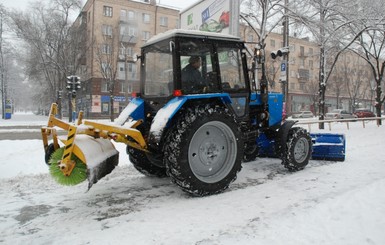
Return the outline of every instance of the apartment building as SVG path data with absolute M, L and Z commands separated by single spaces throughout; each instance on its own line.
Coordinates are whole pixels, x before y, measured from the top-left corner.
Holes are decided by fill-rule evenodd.
M 86 53 L 85 57 L 82 61 L 82 68 L 78 72 L 82 79 L 82 90 L 78 92 L 77 101 L 77 109 L 84 111 L 87 117 L 92 118 L 101 118 L 109 116 L 111 108 L 110 104 L 111 90 L 113 90 L 113 106 L 114 114 L 118 115 L 122 109 L 126 106 L 131 96 L 132 91 L 139 91 L 139 69 L 138 64 L 133 61 L 133 56 L 140 53 L 140 47 L 149 39 L 156 34 L 179 27 L 179 11 L 173 8 L 157 5 L 155 0 L 88 0 L 85 4 L 80 15 L 76 20 L 75 25 L 82 26 L 87 39 L 84 49 Z

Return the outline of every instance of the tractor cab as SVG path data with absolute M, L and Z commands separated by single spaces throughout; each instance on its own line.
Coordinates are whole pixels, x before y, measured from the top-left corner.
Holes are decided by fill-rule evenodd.
M 155 111 L 164 106 L 172 97 L 186 95 L 198 95 L 207 94 L 226 93 L 230 95 L 232 101 L 231 105 L 235 113 L 238 117 L 242 117 L 247 113 L 245 104 L 249 99 L 250 84 L 248 79 L 245 50 L 244 44 L 239 38 L 234 36 L 196 31 L 178 30 L 173 30 L 161 35 L 156 36 L 148 41 L 142 49 L 141 60 L 141 96 L 145 101 L 151 100 Z

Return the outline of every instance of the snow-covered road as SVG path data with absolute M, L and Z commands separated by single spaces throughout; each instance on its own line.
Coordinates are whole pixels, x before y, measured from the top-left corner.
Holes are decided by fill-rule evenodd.
M 8 141 L 0 140 L 2 152 L 0 162 L 0 243 L 9 244 L 286 244 L 385 244 L 385 193 L 382 189 L 385 185 L 385 127 L 368 124 L 365 129 L 359 124 L 352 123 L 348 131 L 344 125 L 333 125 L 333 132 L 341 132 L 346 134 L 347 142 L 347 157 L 345 162 L 311 161 L 305 170 L 295 173 L 289 173 L 282 167 L 277 159 L 261 159 L 245 164 L 237 179 L 225 193 L 203 198 L 193 198 L 182 192 L 166 178 L 162 179 L 144 177 L 131 166 L 126 155 L 123 145 L 116 145 L 120 153 L 120 166 L 94 186 L 87 193 L 87 182 L 73 187 L 58 186 L 50 177 L 44 165 L 43 152 L 40 140 Z

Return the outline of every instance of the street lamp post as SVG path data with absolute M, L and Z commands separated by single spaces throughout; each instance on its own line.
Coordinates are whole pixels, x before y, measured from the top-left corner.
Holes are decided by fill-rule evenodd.
M 282 81 L 283 91 L 282 90 L 284 97 L 283 99 L 286 113 L 288 112 L 288 105 L 289 97 L 288 99 L 289 93 L 288 94 L 289 86 L 289 52 L 285 52 L 283 56 L 283 61 L 286 65 L 285 76 L 285 81 Z M 289 24 L 288 9 L 287 11 L 288 5 L 288 0 L 285 0 L 285 7 L 284 11 L 285 17 L 284 15 L 283 30 L 283 46 L 288 48 L 289 50 Z

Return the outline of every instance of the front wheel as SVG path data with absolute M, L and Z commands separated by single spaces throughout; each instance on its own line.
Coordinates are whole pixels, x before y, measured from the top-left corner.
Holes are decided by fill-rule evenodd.
M 167 167 L 167 172 L 171 179 L 175 183 L 183 190 L 195 196 L 204 196 L 219 193 L 228 188 L 229 184 L 235 180 L 237 174 L 241 168 L 241 162 L 243 154 L 243 142 L 240 131 L 233 117 L 225 108 L 212 106 L 207 105 L 188 109 L 179 118 L 174 128 L 166 139 L 164 160 Z
M 143 151 L 127 146 L 126 151 L 129 156 L 129 159 L 135 168 L 136 169 L 141 173 L 147 176 L 152 177 L 166 177 L 166 169 L 155 165 L 149 160 L 144 151 Z
M 310 134 L 306 130 L 302 128 L 295 127 L 290 129 L 286 145 L 286 151 L 283 155 L 282 163 L 288 170 L 292 172 L 296 171 L 301 170 L 307 165 L 311 156 L 312 148 L 312 143 Z

